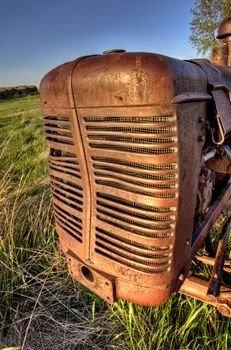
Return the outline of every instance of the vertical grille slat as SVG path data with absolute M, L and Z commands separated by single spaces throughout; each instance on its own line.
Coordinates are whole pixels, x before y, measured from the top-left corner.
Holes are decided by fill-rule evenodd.
M 154 191 L 150 192 L 145 189 L 143 191 L 142 187 L 141 187 L 126 185 L 118 180 L 117 181 L 113 181 L 103 180 L 99 178 L 96 178 L 95 183 L 104 187 L 106 186 L 111 188 L 115 188 L 118 190 L 139 194 L 143 196 L 149 196 L 155 198 L 175 198 L 177 194 L 176 191 L 165 190 L 159 191 Z
M 61 163 L 50 161 L 48 162 L 50 169 L 56 170 L 55 171 L 70 175 L 77 178 L 81 179 L 80 172 L 80 171 L 77 167 L 77 169 L 66 166 Z
M 129 210 L 118 206 L 119 205 L 113 205 L 113 203 L 109 203 L 105 201 L 99 200 L 97 200 L 97 203 L 98 207 L 105 208 L 108 210 L 120 213 L 128 217 L 130 217 L 129 216 L 134 218 L 139 219 L 146 222 L 170 222 L 176 218 L 174 216 L 170 216 L 162 215 L 163 216 L 157 215 L 150 215 L 150 213 L 141 213 L 133 210 Z
M 54 192 L 55 194 L 56 192 L 59 193 L 61 195 L 62 195 L 68 199 L 70 199 L 73 203 L 77 203 L 81 205 L 83 205 L 82 197 L 80 196 L 79 195 L 77 192 L 71 191 L 67 188 L 62 186 L 63 187 L 55 185 L 57 184 L 52 183 L 52 189 Z
M 117 205 L 121 206 L 135 210 L 142 212 L 153 213 L 158 213 L 158 215 L 168 213 L 174 213 L 176 208 L 172 207 L 156 207 L 149 205 L 132 201 L 122 198 L 113 196 L 113 195 L 107 193 L 97 192 L 97 198 L 99 198 L 107 201 L 112 203 L 116 203 Z
M 66 220 L 68 220 L 72 221 L 75 226 L 76 223 L 77 227 L 80 226 L 82 227 L 82 219 L 75 215 L 76 214 L 72 212 L 74 211 L 67 211 L 63 208 L 61 207 L 56 203 L 54 203 L 54 209 L 57 214 L 61 216 L 65 217 Z
M 74 145 L 74 142 L 70 124 L 70 120 L 69 117 L 57 117 L 50 116 L 46 117 L 45 116 L 44 123 L 45 134 L 47 141 L 68 144 L 70 145 Z M 66 125 L 66 128 L 62 127 Z
M 141 171 L 139 168 L 139 173 L 137 170 L 131 169 L 125 169 L 119 165 L 111 165 L 99 164 L 95 162 L 93 164 L 94 169 L 104 171 L 108 173 L 114 173 L 121 174 L 132 177 L 142 179 L 156 181 L 160 182 L 161 181 L 172 180 L 176 179 L 176 174 L 173 172 L 169 171 L 162 173 L 164 174 L 159 174 L 154 171 L 149 170 Z
M 148 228 L 144 228 L 138 227 L 137 229 L 134 225 L 130 224 L 128 225 L 125 223 L 119 223 L 121 222 L 115 220 L 111 220 L 110 218 L 102 216 L 103 215 L 97 215 L 97 219 L 98 219 L 100 223 L 106 224 L 110 226 L 110 230 L 112 231 L 116 229 L 119 229 L 122 237 L 124 232 L 129 234 L 129 236 L 135 237 L 161 239 L 161 240 L 172 236 L 172 230 L 149 230 Z
M 128 144 L 132 143 L 135 145 L 143 144 L 144 145 L 148 144 L 152 145 L 171 144 L 175 143 L 175 137 L 167 136 L 169 137 L 164 137 L 164 134 L 162 138 L 161 139 L 159 134 L 158 136 L 160 137 L 153 137 L 153 133 L 152 135 L 147 135 L 141 134 L 145 137 L 136 138 L 138 137 L 132 137 L 113 135 L 109 135 L 105 133 L 104 135 L 97 135 L 99 134 L 94 135 L 90 135 L 87 137 L 91 140 L 94 140 L 100 142 L 106 142 L 110 141 L 113 143 L 121 143 L 125 145 L 128 143 Z
M 129 128 L 133 123 L 137 124 L 137 123 L 143 126 L 144 125 L 148 123 L 150 123 L 150 128 L 155 128 L 157 122 L 158 123 L 164 123 L 164 127 L 167 124 L 165 123 L 177 121 L 175 116 L 171 114 L 172 115 L 160 116 L 128 116 L 130 117 L 124 116 L 109 116 L 105 117 L 97 116 L 98 117 L 94 116 L 85 117 L 84 119 L 86 123 L 86 124 L 91 123 L 88 125 L 92 125 L 92 123 L 104 123 L 105 127 L 109 122 L 108 126 L 109 125 L 113 125 L 109 123 L 112 123 L 118 124 L 123 123 L 123 127 L 125 123 L 129 123 Z M 99 125 L 101 124 L 96 124 Z
M 74 221 L 73 218 L 70 218 L 69 215 L 67 216 L 63 214 L 63 212 L 60 213 L 55 207 L 54 210 L 56 219 L 57 218 L 61 220 L 65 223 L 72 227 L 75 231 L 77 229 L 79 233 L 79 235 L 82 230 L 82 225 L 79 224 L 81 223 L 77 223 L 75 219 Z M 81 234 L 82 236 L 82 233 Z
M 67 233 L 81 243 L 82 243 L 82 238 L 80 237 L 82 237 L 81 233 L 80 233 L 76 230 L 74 230 L 68 225 L 58 218 L 56 217 L 57 224 L 58 223 L 61 227 L 61 228 L 65 230 L 66 234 Z
M 130 184 L 135 186 L 139 186 L 155 190 L 156 189 L 167 189 L 165 190 L 171 189 L 175 189 L 176 185 L 175 181 L 168 180 L 164 181 L 163 180 L 155 181 L 154 181 L 150 179 L 134 179 L 131 175 L 121 174 L 118 175 L 112 172 L 113 173 L 106 171 L 95 171 L 94 174 L 97 178 L 103 178 L 117 180 L 121 183 L 122 182 Z
M 67 120 L 57 119 L 52 119 L 52 117 L 47 117 L 49 118 L 44 118 L 44 123 L 43 121 L 44 127 L 52 127 L 50 126 L 56 127 L 60 125 L 62 128 L 69 129 L 70 131 L 70 126 L 69 117 Z
M 136 270 L 144 272 L 144 273 L 155 274 L 166 272 L 168 268 L 168 266 L 169 265 L 163 264 L 167 266 L 162 266 L 162 264 L 157 265 L 156 267 L 152 266 L 146 266 L 139 261 L 138 259 L 134 259 L 128 258 L 124 255 L 115 253 L 113 250 L 109 249 L 108 248 L 98 244 L 95 249 L 97 253 L 109 259 Z
M 74 229 L 72 225 L 69 225 L 71 224 L 67 222 L 60 217 L 58 216 L 56 216 L 56 219 L 57 221 L 62 227 L 67 229 L 75 235 L 76 235 L 80 238 L 82 237 L 82 233 L 80 232 L 79 231 L 76 227 Z
M 78 163 L 76 158 L 72 153 L 64 152 L 60 152 L 62 153 L 62 157 L 61 159 L 57 159 L 57 156 L 59 155 L 53 156 L 55 155 L 50 155 L 49 158 L 51 161 L 57 162 L 61 162 L 67 164 L 71 164 L 73 166 L 80 164 Z
M 98 205 L 97 211 L 99 214 L 103 214 L 105 216 L 115 219 L 116 223 L 117 221 L 121 222 L 125 222 L 137 228 L 143 228 L 153 230 L 153 231 L 158 230 L 170 230 L 171 228 L 171 224 L 175 221 L 173 220 L 169 221 L 171 222 L 154 221 L 154 220 L 150 222 L 150 221 L 143 219 L 135 218 L 134 220 L 133 216 L 129 215 L 124 215 L 123 213 L 116 211 L 108 210 L 108 208 L 105 208 L 101 209 Z
M 110 233 L 96 226 L 96 249 L 102 249 L 108 250 L 107 255 L 117 256 L 117 258 L 125 258 L 126 260 L 130 260 L 134 262 L 134 267 L 139 270 L 142 267 L 139 265 L 147 266 L 147 265 L 160 267 L 158 266 L 162 265 L 167 267 L 169 263 L 170 251 L 170 246 L 145 246 L 118 236 L 117 234 Z
M 67 189 L 70 193 L 74 193 L 77 196 L 81 198 L 83 198 L 83 192 L 82 188 L 75 184 L 71 182 L 62 180 L 61 178 L 57 178 L 51 175 L 52 183 L 58 186 L 59 187 Z
M 46 132 L 51 133 L 51 134 L 54 133 L 54 134 L 59 133 L 63 135 L 65 135 L 69 137 L 72 137 L 71 132 L 69 128 L 63 128 L 63 126 L 59 127 L 61 126 L 56 125 L 50 126 L 47 124 L 45 124 Z
M 169 245 L 161 245 L 154 246 L 156 245 L 150 245 L 136 242 L 136 241 L 123 237 L 121 237 L 117 234 L 110 232 L 109 232 L 104 229 L 99 228 L 101 227 L 96 227 L 96 230 L 97 234 L 110 240 L 113 241 L 121 242 L 122 245 L 127 247 L 129 249 L 135 249 L 140 252 L 141 256 L 143 254 L 145 255 L 150 253 L 150 252 L 157 256 L 163 255 L 169 255 L 171 249 Z
M 74 201 L 70 199 L 58 192 L 53 189 L 52 191 L 53 195 L 53 197 L 57 198 L 61 203 L 64 203 L 69 206 L 81 212 L 82 212 L 83 209 L 82 208 L 81 204 L 77 203 Z
M 76 170 L 78 172 L 80 172 L 79 168 L 77 163 L 74 163 L 74 159 L 73 161 L 66 161 L 54 159 L 50 157 L 49 158 L 50 163 L 56 166 L 60 166 L 63 167 L 63 168 L 69 170 L 67 169 Z
M 134 134 L 134 135 L 138 134 L 147 137 L 147 135 L 152 134 L 163 134 L 161 135 L 170 134 L 175 135 L 176 128 L 173 126 L 166 127 L 152 128 L 144 127 L 144 125 L 143 125 L 139 127 L 135 127 L 127 126 L 129 127 L 113 126 L 107 126 L 107 127 L 96 125 L 94 126 L 90 125 L 85 128 L 89 131 L 91 131 L 92 135 L 94 132 L 96 135 L 100 132 L 101 134 L 105 132 L 105 135 L 114 135 L 119 133 L 120 134 L 124 135 L 124 133 L 128 134 L 129 135 Z
M 129 247 L 126 247 L 102 236 L 103 235 L 96 234 L 96 246 L 107 248 L 114 253 L 129 259 L 132 260 L 136 261 L 141 264 L 146 265 L 157 266 L 164 265 L 168 265 L 168 259 L 169 255 L 166 256 L 162 255 L 157 256 L 157 255 L 146 254 L 142 254 L 136 251 L 135 251 Z
M 158 155 L 173 154 L 177 151 L 175 147 L 170 147 L 168 148 L 159 146 L 159 148 L 155 147 L 145 147 L 145 145 L 142 145 L 142 147 L 138 147 L 141 145 L 136 145 L 136 147 L 132 147 L 128 145 L 117 145 L 108 143 L 100 142 L 102 143 L 97 142 L 99 143 L 90 143 L 90 147 L 94 149 L 109 150 L 116 151 L 133 153 L 138 154 L 147 154 Z

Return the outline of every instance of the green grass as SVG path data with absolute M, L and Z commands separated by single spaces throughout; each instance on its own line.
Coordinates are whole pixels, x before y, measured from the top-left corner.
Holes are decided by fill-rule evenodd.
M 71 279 L 67 272 L 65 261 L 59 250 L 55 231 L 50 199 L 49 180 L 47 173 L 47 150 L 44 144 L 41 114 L 38 95 L 0 102 L 0 250 L 0 349 L 7 348 L 58 350 L 65 349 L 123 349 L 139 350 L 174 349 L 186 350 L 193 349 L 226 350 L 231 349 L 230 320 L 220 315 L 211 307 L 181 295 L 172 296 L 167 304 L 157 307 L 142 307 L 120 300 L 112 306 L 107 305 L 98 297 Z M 198 273 L 206 274 L 207 270 L 198 268 Z

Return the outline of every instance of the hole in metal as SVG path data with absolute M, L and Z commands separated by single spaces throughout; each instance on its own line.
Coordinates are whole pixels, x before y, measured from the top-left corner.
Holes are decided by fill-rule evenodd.
M 84 266 L 82 266 L 81 269 L 82 274 L 84 278 L 90 282 L 94 282 L 94 277 L 91 271 L 88 267 Z

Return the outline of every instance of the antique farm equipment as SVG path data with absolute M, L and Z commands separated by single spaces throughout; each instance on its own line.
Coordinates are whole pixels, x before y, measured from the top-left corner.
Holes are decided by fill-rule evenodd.
M 120 298 L 144 305 L 158 305 L 167 301 L 171 294 L 178 291 L 214 305 L 226 316 L 231 316 L 231 287 L 224 283 L 224 274 L 230 274 L 229 260 L 225 260 L 231 221 L 226 224 L 216 253 L 212 251 L 208 235 L 214 223 L 231 196 L 231 72 L 230 63 L 231 17 L 221 24 L 219 36 L 224 41 L 222 50 L 214 54 L 215 65 L 207 60 L 183 61 L 153 53 L 127 53 L 122 50 L 108 51 L 103 55 L 86 56 L 59 66 L 47 74 L 41 82 L 40 91 L 47 145 L 50 149 L 49 164 L 55 219 L 61 247 L 66 256 L 70 272 L 76 279 L 110 303 Z M 205 240 L 210 256 L 197 256 L 198 260 L 213 266 L 210 282 L 192 275 L 190 264 Z

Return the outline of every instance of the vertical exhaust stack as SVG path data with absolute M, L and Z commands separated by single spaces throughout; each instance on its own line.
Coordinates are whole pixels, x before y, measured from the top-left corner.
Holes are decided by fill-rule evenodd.
M 217 39 L 218 39 L 222 40 L 224 45 L 220 48 L 214 48 L 213 51 L 212 59 L 212 63 L 217 64 L 219 64 L 230 68 L 231 66 L 231 17 L 228 17 L 222 21 L 219 27 Z

